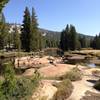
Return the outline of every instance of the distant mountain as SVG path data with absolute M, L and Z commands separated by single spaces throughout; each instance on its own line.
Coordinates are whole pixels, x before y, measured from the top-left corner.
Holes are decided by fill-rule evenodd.
M 85 36 L 88 40 L 89 38 L 89 40 L 94 38 L 94 36 L 86 35 L 79 33 L 78 34 L 79 36 L 84 37 Z
M 60 38 L 61 32 L 53 31 L 41 28 L 39 28 L 39 30 L 42 34 L 42 35 L 47 37 L 48 38 L 57 39 L 55 40 L 60 40 Z M 78 32 L 79 36 L 84 37 L 82 36 L 86 36 L 87 39 L 93 39 L 95 37 L 87 35 L 86 35 L 79 33 Z M 15 25 L 16 24 L 11 23 L 10 25 L 9 23 L 10 29 L 10 31 L 12 31 Z M 20 31 L 21 29 L 21 25 L 19 24 L 18 24 L 17 25 L 19 32 L 20 33 L 22 32 Z
M 39 31 L 43 34 L 45 34 L 43 35 L 49 38 L 54 38 L 59 40 L 60 38 L 61 32 L 53 31 L 48 30 L 44 29 L 41 29 L 40 27 Z M 84 36 L 88 39 L 93 39 L 95 37 L 93 36 L 86 35 L 79 33 L 78 34 L 79 36 L 84 37 Z
M 42 36 L 46 36 L 47 38 L 51 38 L 59 40 L 60 38 L 61 32 L 53 31 L 40 28 L 39 27 L 39 31 L 44 35 Z

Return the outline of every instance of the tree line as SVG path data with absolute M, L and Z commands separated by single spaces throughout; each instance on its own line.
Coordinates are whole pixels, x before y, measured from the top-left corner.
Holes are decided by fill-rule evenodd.
M 84 36 L 79 36 L 76 30 L 75 26 L 71 25 L 67 25 L 65 29 L 61 32 L 60 44 L 60 48 L 64 51 L 73 50 L 78 50 L 82 48 L 80 47 L 85 48 L 87 44 L 86 43 L 86 37 Z
M 98 36 L 97 34 L 92 41 L 91 39 L 91 44 L 90 44 L 92 48 L 96 49 L 100 49 L 100 32 Z
M 83 36 L 79 34 L 78 33 L 76 30 L 75 26 L 71 25 L 67 25 L 65 29 L 61 32 L 60 45 L 59 46 L 63 51 L 74 50 L 80 50 L 82 48 L 89 48 L 100 49 L 100 34 L 95 36 L 94 38 L 88 39 L 85 35 Z
M 31 13 L 30 12 L 27 6 L 25 9 L 23 19 L 23 24 L 21 26 L 21 33 L 19 33 L 18 28 L 16 22 L 13 28 L 13 31 L 11 32 L 8 30 L 11 28 L 9 24 L 6 23 L 5 17 L 3 13 L 2 14 L 2 9 L 4 6 L 8 1 L 9 0 L 2 0 L 4 1 L 0 1 L 0 50 L 7 49 L 11 49 L 13 46 L 13 49 L 15 49 L 19 51 L 22 50 L 27 52 L 34 51 L 38 51 L 43 49 L 44 48 L 59 48 L 63 50 L 63 51 L 74 50 L 80 50 L 82 48 L 88 48 L 90 47 L 96 49 L 100 49 L 100 34 L 95 36 L 94 38 L 90 39 L 88 39 L 85 35 L 83 36 L 79 35 L 77 31 L 76 30 L 75 26 L 71 25 L 67 25 L 65 29 L 61 32 L 60 40 L 55 39 L 55 37 L 51 38 L 44 36 L 43 35 L 39 30 L 38 26 L 37 17 L 35 13 L 35 11 L 33 7 Z
M 49 38 L 45 36 L 43 36 L 43 34 L 39 31 L 37 19 L 37 16 L 36 16 L 34 8 L 32 8 L 32 10 L 31 14 L 28 8 L 29 7 L 26 7 L 24 12 L 23 21 L 23 25 L 22 23 L 21 28 L 18 27 L 16 23 L 13 26 L 12 32 L 11 30 L 10 32 L 11 26 L 11 25 L 6 23 L 5 18 L 3 13 L 1 13 L 1 20 L 2 24 L 0 28 L 1 29 L 0 32 L 0 47 L 1 51 L 3 49 L 8 49 L 8 50 L 12 49 L 12 46 L 14 50 L 15 49 L 19 51 L 22 50 L 27 52 L 34 51 L 38 51 L 43 49 L 44 48 L 58 47 L 59 42 L 57 42 L 59 41 L 54 39 L 56 38 Z M 22 32 L 20 33 L 19 34 L 19 29 Z

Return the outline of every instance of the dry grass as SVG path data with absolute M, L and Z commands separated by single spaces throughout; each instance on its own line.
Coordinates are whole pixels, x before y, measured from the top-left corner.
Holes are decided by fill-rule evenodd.
M 77 81 L 82 79 L 82 75 L 78 68 L 76 67 L 74 68 L 70 71 L 68 72 L 64 75 L 58 78 L 60 79 L 64 80 L 62 79 L 68 79 L 72 81 Z
M 66 79 L 67 80 L 64 80 L 61 82 L 57 84 L 56 85 L 57 89 L 58 89 L 53 98 L 53 100 L 64 100 L 68 98 L 71 94 L 73 90 L 73 86 L 70 80 Z

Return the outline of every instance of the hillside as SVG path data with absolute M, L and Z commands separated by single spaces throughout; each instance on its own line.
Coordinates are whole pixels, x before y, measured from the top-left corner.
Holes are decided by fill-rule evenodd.
M 39 29 L 41 33 L 42 33 L 47 37 L 51 38 L 55 38 L 60 39 L 61 32 L 53 31 L 45 29 L 39 28 L 41 29 Z M 93 36 L 85 35 L 81 33 L 78 33 L 78 35 L 82 37 L 85 36 L 86 36 L 87 39 L 93 39 Z
M 47 29 L 39 28 L 39 31 L 44 35 L 42 36 L 46 36 L 48 38 L 53 38 L 57 40 L 61 39 L 60 38 L 61 32 L 49 30 Z M 78 33 L 81 37 L 86 36 L 86 38 L 91 39 L 93 39 L 93 36 L 85 35 L 81 33 Z M 12 23 L 8 25 L 10 26 L 10 31 L 11 32 L 14 27 L 14 24 Z M 19 28 L 19 33 L 22 33 L 20 32 L 21 26 L 20 24 L 19 24 L 17 24 L 18 30 Z

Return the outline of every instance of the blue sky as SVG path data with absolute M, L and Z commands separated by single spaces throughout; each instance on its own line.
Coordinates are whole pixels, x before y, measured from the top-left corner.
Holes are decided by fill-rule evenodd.
M 100 0 L 10 0 L 10 1 L 6 6 L 3 11 L 5 15 L 6 19 L 7 22 L 16 23 L 22 23 L 24 11 L 25 7 L 28 6 L 31 12 L 31 8 L 34 7 L 35 9 L 36 14 L 38 19 L 39 27 L 47 29 L 56 31 L 60 31 L 65 28 L 66 24 L 71 24 L 75 25 L 77 31 L 84 34 L 90 35 L 94 35 L 99 33 L 100 31 Z

